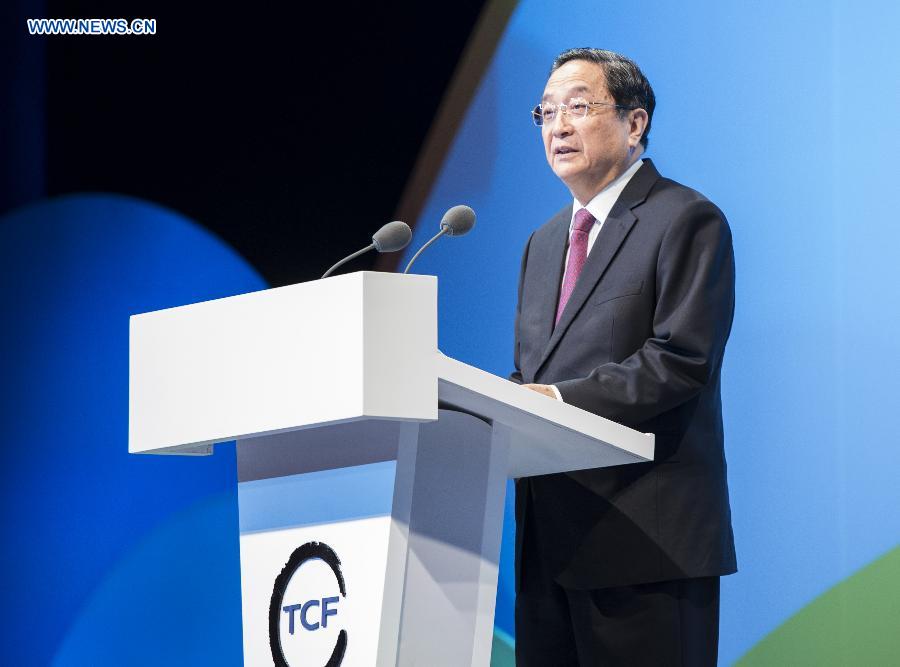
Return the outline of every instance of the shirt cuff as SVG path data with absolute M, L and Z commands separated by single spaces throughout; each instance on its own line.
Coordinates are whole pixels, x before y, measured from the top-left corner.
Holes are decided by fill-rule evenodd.
M 548 385 L 554 394 L 556 400 L 563 402 L 563 399 L 559 390 L 555 385 Z

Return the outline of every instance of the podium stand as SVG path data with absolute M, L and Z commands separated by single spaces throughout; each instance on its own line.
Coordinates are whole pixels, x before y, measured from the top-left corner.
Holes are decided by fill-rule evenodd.
M 134 316 L 130 323 L 129 452 L 192 455 L 212 454 L 215 443 L 236 440 L 238 471 L 244 661 L 251 666 L 421 665 L 428 666 L 489 665 L 506 479 L 653 460 L 654 438 L 524 388 L 442 355 L 437 348 L 437 279 L 429 276 L 361 272 Z

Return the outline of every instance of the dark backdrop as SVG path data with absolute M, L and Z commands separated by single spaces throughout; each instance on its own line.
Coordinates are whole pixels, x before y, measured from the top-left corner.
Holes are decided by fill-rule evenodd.
M 148 199 L 180 211 L 224 238 L 253 264 L 273 286 L 317 278 L 332 262 L 366 244 L 372 231 L 393 218 L 420 149 L 483 5 L 479 0 L 450 3 L 324 3 L 275 6 L 173 2 L 15 1 L 4 10 L 5 71 L 3 133 L 6 140 L 0 213 L 39 196 L 84 191 L 117 192 Z M 27 36 L 25 17 L 157 18 L 156 36 Z M 372 254 L 348 266 L 348 270 L 374 267 Z

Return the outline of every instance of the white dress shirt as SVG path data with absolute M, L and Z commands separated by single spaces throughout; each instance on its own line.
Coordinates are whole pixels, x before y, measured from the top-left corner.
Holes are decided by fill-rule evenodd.
M 595 217 L 595 222 L 589 233 L 588 245 L 587 250 L 589 255 L 602 226 L 613 206 L 632 177 L 643 164 L 643 160 L 639 159 L 630 167 L 600 192 L 585 205 L 579 202 L 576 197 L 573 201 L 573 207 L 569 230 L 570 237 L 574 226 L 575 215 L 581 208 L 585 208 Z M 569 252 L 567 247 L 566 258 L 567 265 Z
M 575 214 L 582 208 L 587 209 L 596 220 L 589 233 L 587 251 L 589 255 L 602 227 L 612 208 L 626 186 L 633 176 L 643 164 L 643 160 L 639 159 L 617 178 L 608 185 L 585 205 L 580 202 L 575 198 L 573 203 L 572 218 L 570 222 L 569 231 L 569 236 L 574 228 Z M 563 400 L 559 391 L 555 385 L 549 385 L 558 401 Z M 567 247 L 566 256 L 566 266 L 568 265 L 569 251 Z

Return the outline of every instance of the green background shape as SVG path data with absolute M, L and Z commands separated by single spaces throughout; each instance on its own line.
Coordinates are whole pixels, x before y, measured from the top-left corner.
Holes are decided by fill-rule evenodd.
M 500 629 L 495 627 L 492 646 L 491 663 L 491 667 L 515 667 L 515 658 L 514 639 Z
M 734 664 L 740 667 L 858 666 L 873 667 L 900 665 L 900 545 L 816 598 L 764 638 Z

